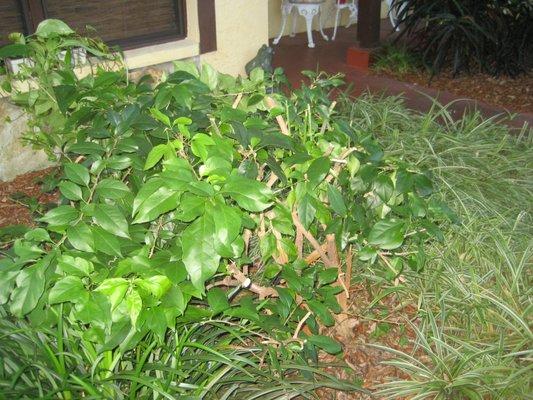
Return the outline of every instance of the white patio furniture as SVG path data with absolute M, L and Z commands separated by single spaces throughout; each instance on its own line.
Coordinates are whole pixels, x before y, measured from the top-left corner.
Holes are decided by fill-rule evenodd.
M 406 7 L 406 3 L 404 2 L 399 6 L 394 5 L 395 0 L 386 0 L 389 10 L 389 12 L 388 12 L 391 23 L 393 27 L 396 31 L 400 31 L 400 27 L 401 21 L 398 20 L 398 16 L 403 10 Z
M 292 17 L 293 18 L 291 36 L 294 36 L 296 25 L 296 18 L 298 14 L 305 18 L 308 41 L 308 47 L 314 48 L 315 44 L 313 40 L 312 29 L 312 24 L 314 17 L 318 15 L 319 23 L 319 30 L 323 38 L 327 41 L 328 38 L 323 31 L 321 13 L 321 7 L 325 2 L 325 0 L 283 0 L 281 7 L 282 7 L 282 19 L 281 30 L 278 36 L 273 41 L 274 46 L 278 44 L 285 30 L 286 23 L 289 15 L 293 14 Z
M 335 40 L 340 17 L 341 11 L 346 10 L 350 10 L 349 20 L 346 28 L 350 28 L 351 24 L 357 22 L 358 16 L 358 8 L 356 0 L 336 0 L 335 6 L 336 10 L 336 13 L 334 29 L 332 40 Z

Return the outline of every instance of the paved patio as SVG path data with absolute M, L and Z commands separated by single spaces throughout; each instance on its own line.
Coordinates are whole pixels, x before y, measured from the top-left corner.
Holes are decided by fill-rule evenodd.
M 354 85 L 354 96 L 366 91 L 391 95 L 403 95 L 407 106 L 412 109 L 424 112 L 428 111 L 432 105 L 432 99 L 437 99 L 440 103 L 447 104 L 453 102 L 450 109 L 453 116 L 459 118 L 467 111 L 476 109 L 486 117 L 496 116 L 512 128 L 521 129 L 526 122 L 531 129 L 533 125 L 533 114 L 527 113 L 516 114 L 511 120 L 507 119 L 511 114 L 503 108 L 471 99 L 460 98 L 454 94 L 399 81 L 390 78 L 374 76 L 350 67 L 346 62 L 346 50 L 355 43 L 357 27 L 353 26 L 347 29 L 340 27 L 335 42 L 326 42 L 317 31 L 313 33 L 316 45 L 314 49 L 307 48 L 307 39 L 305 33 L 298 34 L 294 37 L 284 36 L 278 45 L 274 46 L 275 52 L 273 63 L 275 67 L 283 67 L 289 79 L 294 86 L 298 86 L 304 77 L 300 74 L 302 70 L 323 70 L 330 73 L 340 72 L 346 75 L 346 80 Z M 381 38 L 386 38 L 391 30 L 388 20 L 382 20 Z M 332 29 L 326 31 L 327 35 L 331 37 Z

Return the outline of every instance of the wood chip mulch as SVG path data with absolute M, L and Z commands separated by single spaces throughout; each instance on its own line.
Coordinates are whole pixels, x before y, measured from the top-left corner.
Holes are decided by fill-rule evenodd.
M 43 193 L 40 182 L 48 175 L 54 171 L 53 167 L 40 171 L 32 172 L 21 175 L 9 182 L 0 182 L 0 227 L 4 227 L 12 225 L 22 225 L 33 226 L 33 220 L 29 208 L 24 203 L 24 197 L 37 199 L 40 204 L 44 204 L 56 202 L 58 198 L 57 193 Z
M 393 380 L 403 380 L 409 377 L 393 367 L 382 363 L 393 358 L 393 354 L 371 346 L 380 345 L 399 350 L 412 355 L 415 336 L 410 324 L 417 322 L 416 315 L 416 307 L 412 304 L 400 305 L 397 296 L 390 294 L 375 305 L 371 303 L 378 293 L 370 293 L 367 285 L 359 284 L 350 287 L 350 297 L 351 301 L 348 319 L 330 329 L 322 334 L 327 334 L 341 343 L 343 347 L 343 360 L 350 368 L 328 368 L 328 372 L 340 379 L 360 383 L 362 388 L 371 393 L 369 394 L 359 392 L 343 393 L 333 390 L 319 390 L 320 399 L 351 400 L 366 400 L 375 399 L 372 394 L 380 384 Z M 320 359 L 333 364 L 340 361 L 333 356 L 325 356 Z
M 496 78 L 486 74 L 460 75 L 453 79 L 451 72 L 445 72 L 435 77 L 430 81 L 430 76 L 427 72 L 423 71 L 401 74 L 395 71 L 382 71 L 378 72 L 374 71 L 373 74 L 379 76 L 385 76 L 397 80 L 442 91 L 446 91 L 465 98 L 473 99 L 504 108 L 510 112 L 533 113 L 533 73 L 522 75 L 514 79 L 503 77 Z

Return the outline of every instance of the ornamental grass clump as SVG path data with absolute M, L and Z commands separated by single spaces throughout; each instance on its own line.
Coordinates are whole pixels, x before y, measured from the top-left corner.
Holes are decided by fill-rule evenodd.
M 344 83 L 338 78 L 308 73 L 311 83 L 289 94 L 268 94 L 281 78 L 280 70 L 268 77 L 258 68 L 246 79 L 217 73 L 211 66 L 176 62 L 175 71 L 154 85 L 147 76 L 132 83 L 115 55 L 84 75 L 69 58 L 70 47 L 83 45 L 89 54 L 98 54 L 101 48 L 79 39 L 61 21 L 47 20 L 31 36 L 0 54 L 21 55 L 33 61 L 11 78 L 12 99 L 30 113 L 29 141 L 57 159 L 61 175 L 57 187 L 61 195 L 59 204 L 36 221 L 36 226 L 15 241 L 0 261 L 0 300 L 3 316 L 2 335 L 12 340 L 2 344 L 0 383 L 12 397 L 135 398 L 188 396 L 205 398 L 309 396 L 320 386 L 353 391 L 357 386 L 334 379 L 319 369 L 319 350 L 339 355 L 342 346 L 322 333 L 347 311 L 347 299 L 353 262 L 379 265 L 376 274 L 391 281 L 405 269 L 424 270 L 424 246 L 442 236 L 436 222 L 448 217 L 446 204 L 433 198 L 432 175 L 385 152 L 372 131 L 359 129 L 347 116 L 338 113 L 331 93 Z M 21 79 L 32 83 L 28 93 L 18 92 L 16 82 Z

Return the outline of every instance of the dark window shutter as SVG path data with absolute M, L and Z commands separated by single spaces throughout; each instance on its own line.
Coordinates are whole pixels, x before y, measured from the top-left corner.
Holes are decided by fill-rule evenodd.
M 13 32 L 27 33 L 26 32 L 22 10 L 18 0 L 2 0 L 0 3 L 0 45 L 4 45 L 8 43 L 8 35 Z
M 63 20 L 72 28 L 81 34 L 96 36 L 111 44 L 118 44 L 125 48 L 160 41 L 166 41 L 185 36 L 185 12 L 183 0 L 83 0 L 44 0 L 46 18 L 54 18 Z

